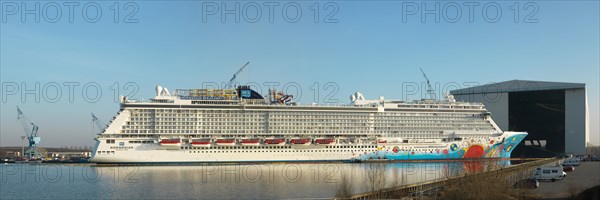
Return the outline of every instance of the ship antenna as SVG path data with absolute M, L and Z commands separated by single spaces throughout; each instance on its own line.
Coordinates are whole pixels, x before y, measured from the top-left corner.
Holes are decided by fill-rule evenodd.
M 436 99 L 435 97 L 435 93 L 432 86 L 431 87 L 430 81 L 421 67 L 420 68 L 420 69 L 424 78 L 425 78 L 427 85 L 428 89 L 427 87 L 427 94 L 428 94 L 430 99 L 434 100 Z

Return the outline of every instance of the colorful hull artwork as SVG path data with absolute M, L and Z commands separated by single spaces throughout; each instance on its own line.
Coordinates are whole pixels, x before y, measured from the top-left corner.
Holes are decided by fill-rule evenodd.
M 377 151 L 371 152 L 365 152 L 356 158 L 359 160 L 374 160 L 378 159 L 397 160 L 437 160 L 460 159 L 498 158 L 510 158 L 511 153 L 518 144 L 527 136 L 527 132 L 514 132 L 506 133 L 505 131 L 506 137 L 483 139 L 471 139 L 467 141 L 462 141 L 448 142 L 446 148 L 426 148 L 427 145 L 403 144 L 399 143 L 399 144 L 390 143 L 379 146 Z M 425 148 L 414 148 L 420 146 Z

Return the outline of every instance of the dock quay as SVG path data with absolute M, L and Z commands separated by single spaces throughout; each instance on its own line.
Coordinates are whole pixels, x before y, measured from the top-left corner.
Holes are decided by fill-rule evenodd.
M 91 155 L 91 150 L 88 148 L 62 148 L 48 147 L 44 148 L 40 147 L 40 151 L 43 157 L 43 163 L 85 163 L 89 162 L 89 158 Z M 0 163 L 13 163 L 16 158 L 21 156 L 22 147 L 0 147 Z
M 476 182 L 489 182 L 486 184 L 499 184 L 501 183 L 488 183 L 494 180 L 506 180 L 502 184 L 506 184 L 509 188 L 514 183 L 523 179 L 530 178 L 536 168 L 540 166 L 554 163 L 558 164 L 560 159 L 558 158 L 544 158 L 503 167 L 500 167 L 486 171 L 469 173 L 464 173 L 461 175 L 451 177 L 443 178 L 436 180 L 419 183 L 418 184 L 404 185 L 356 194 L 349 197 L 336 197 L 339 199 L 378 199 L 411 197 L 430 196 L 437 196 L 444 189 L 452 191 L 457 184 L 472 184 Z M 490 191 L 479 191 L 482 192 L 492 192 Z M 466 193 L 467 191 L 462 192 Z M 502 181 L 494 181 L 498 182 Z

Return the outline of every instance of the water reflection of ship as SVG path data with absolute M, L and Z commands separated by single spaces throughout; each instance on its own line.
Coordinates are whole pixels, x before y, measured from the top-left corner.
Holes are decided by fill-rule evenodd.
M 511 160 L 482 161 L 484 160 L 471 160 L 473 161 L 455 162 L 460 165 L 452 165 L 451 163 L 443 165 L 442 173 L 444 177 L 451 177 L 466 174 L 478 173 L 496 169 L 502 167 L 511 165 Z
M 378 171 L 382 169 L 392 176 L 398 176 L 397 172 L 403 177 L 399 177 L 413 183 L 420 181 L 427 181 L 437 179 L 449 178 L 469 174 L 484 172 L 497 169 L 501 167 L 508 166 L 512 163 L 508 160 L 496 160 L 492 161 L 476 160 L 469 161 L 441 162 L 432 162 L 424 163 L 420 162 L 416 163 L 412 162 L 399 162 L 395 163 L 379 162 L 375 162 L 358 164 L 358 166 L 368 173 L 372 173 L 373 170 Z
M 483 163 L 480 161 L 468 161 L 464 162 L 464 168 L 466 173 L 476 173 L 483 172 L 484 170 L 484 163 Z

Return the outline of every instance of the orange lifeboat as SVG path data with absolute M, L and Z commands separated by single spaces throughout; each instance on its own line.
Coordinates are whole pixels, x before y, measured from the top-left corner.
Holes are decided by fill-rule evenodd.
M 211 142 L 210 139 L 193 139 L 191 143 L 189 143 L 193 146 L 205 147 L 209 147 L 211 146 Z
M 273 138 L 269 139 L 266 139 L 264 140 L 264 144 L 269 145 L 285 145 L 285 139 L 279 138 Z
M 240 145 L 249 146 L 256 146 L 260 145 L 260 139 L 252 138 L 250 139 L 242 139 L 240 143 L 242 144 Z
M 311 139 L 303 138 L 304 139 L 300 138 L 295 138 L 297 139 L 291 139 L 290 142 L 291 144 L 296 145 L 310 145 L 311 143 Z
M 163 139 L 160 141 L 160 145 L 165 146 L 181 146 L 181 140 L 179 139 Z
M 336 140 L 331 138 L 320 138 L 315 140 L 315 143 L 321 145 L 332 145 L 336 143 Z
M 217 139 L 216 142 L 217 145 L 228 146 L 232 146 L 236 144 L 236 140 L 234 139 Z

